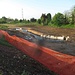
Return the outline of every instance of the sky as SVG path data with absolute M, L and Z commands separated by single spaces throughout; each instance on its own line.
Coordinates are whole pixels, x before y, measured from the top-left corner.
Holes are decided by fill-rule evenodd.
M 62 13 L 66 11 L 71 9 L 75 4 L 75 0 L 0 0 L 0 19 L 3 15 L 4 16 L 8 18 L 11 18 L 16 19 L 14 18 L 21 19 L 22 19 L 22 14 L 24 19 L 37 18 L 35 19 L 41 18 L 39 17 L 43 14 L 41 13 L 48 14 L 46 13 L 51 13 L 52 17 L 53 16 L 57 13 L 59 12 Z

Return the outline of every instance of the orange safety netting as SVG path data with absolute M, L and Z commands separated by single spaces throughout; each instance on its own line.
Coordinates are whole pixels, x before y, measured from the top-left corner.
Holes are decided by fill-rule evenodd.
M 60 75 L 75 75 L 75 56 L 73 56 L 61 53 L 58 52 L 47 48 L 42 46 L 39 46 L 35 44 L 21 38 L 14 36 L 10 36 L 7 32 L 0 30 L 0 34 L 1 32 L 5 37 L 7 41 L 16 47 L 20 50 L 24 52 L 24 53 L 28 55 L 34 59 L 38 61 L 44 65 L 51 70 Z

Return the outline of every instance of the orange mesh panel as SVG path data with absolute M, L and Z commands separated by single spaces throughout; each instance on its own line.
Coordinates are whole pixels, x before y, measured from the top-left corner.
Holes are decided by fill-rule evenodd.
M 15 36 L 11 36 L 7 33 L 5 31 L 1 31 L 5 36 L 6 40 L 10 43 L 16 47 L 20 50 L 24 52 L 24 53 L 28 55 L 34 59 L 38 61 L 44 65 L 51 70 L 55 72 L 60 75 L 75 75 L 75 56 L 68 55 L 54 51 L 45 47 L 40 46 L 40 47 L 37 45 L 33 43 L 29 42 L 28 41 L 21 38 L 19 38 Z
M 1 30 L 0 29 L 0 39 L 2 36 Z

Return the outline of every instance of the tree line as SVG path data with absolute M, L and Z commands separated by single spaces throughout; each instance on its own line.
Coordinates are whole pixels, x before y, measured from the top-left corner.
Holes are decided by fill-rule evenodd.
M 59 12 L 57 13 L 52 17 L 51 13 L 46 14 L 42 14 L 40 18 L 38 19 L 32 18 L 29 20 L 23 19 L 19 19 L 21 20 L 16 19 L 6 18 L 4 15 L 1 19 L 0 17 L 0 24 L 9 23 L 29 23 L 33 22 L 31 23 L 37 22 L 38 24 L 45 25 L 53 25 L 51 24 L 59 26 L 70 24 L 71 24 L 75 25 L 75 6 L 73 6 L 73 8 L 69 11 L 67 11 L 63 14 Z

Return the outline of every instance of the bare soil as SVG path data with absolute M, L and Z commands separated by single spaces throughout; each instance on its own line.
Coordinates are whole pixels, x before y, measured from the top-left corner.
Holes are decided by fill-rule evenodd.
M 72 28 L 57 28 L 46 26 L 30 26 L 28 27 L 22 27 L 25 28 L 30 28 L 37 31 L 42 32 L 42 33 L 51 35 L 60 36 L 64 35 L 65 36 L 69 36 L 71 38 L 68 40 L 75 41 L 75 27 L 74 29 Z
M 55 28 L 47 26 L 31 26 L 33 27 L 30 26 L 28 27 L 22 27 L 25 29 L 26 28 L 30 28 L 36 31 L 41 32 L 48 35 L 60 36 L 64 36 L 62 35 L 66 36 L 64 37 L 69 36 L 70 37 L 68 41 L 58 41 L 54 40 L 44 39 L 43 43 L 43 47 L 44 46 L 49 48 L 60 52 L 63 53 L 75 56 L 75 29 L 67 28 Z
M 3 75 L 20 75 L 24 72 L 29 73 L 28 75 L 56 75 L 56 74 L 49 70 L 44 66 L 38 62 L 34 60 L 28 56 L 26 55 L 22 52 L 14 47 L 13 48 L 4 46 L 2 45 L 0 45 L 0 73 L 3 73 Z M 23 27 L 21 28 L 26 29 L 30 28 L 37 31 L 41 32 L 45 34 L 53 35 L 62 36 L 60 35 L 70 36 L 70 37 L 69 41 L 65 42 L 67 41 L 57 41 L 45 39 L 44 38 L 43 43 L 42 45 L 44 46 L 52 49 L 63 53 L 68 54 L 75 56 L 75 29 L 67 29 L 59 28 L 55 28 L 44 26 L 39 26 L 41 27 L 37 26 L 31 26 L 27 27 Z M 11 31 L 7 30 L 7 32 L 11 35 L 15 35 L 19 37 L 21 37 L 25 39 L 25 36 L 29 34 L 25 33 L 22 33 L 18 31 Z M 30 40 L 28 40 L 37 44 L 38 44 L 39 40 L 38 41 L 36 39 Z
M 6 46 L 0 45 L 0 74 L 3 75 L 23 75 L 21 74 L 26 75 L 57 75 L 55 74 L 49 70 L 44 66 L 38 62 L 34 60 L 28 56 L 26 55 L 22 52 L 14 47 L 10 48 L 12 47 L 8 47 Z

